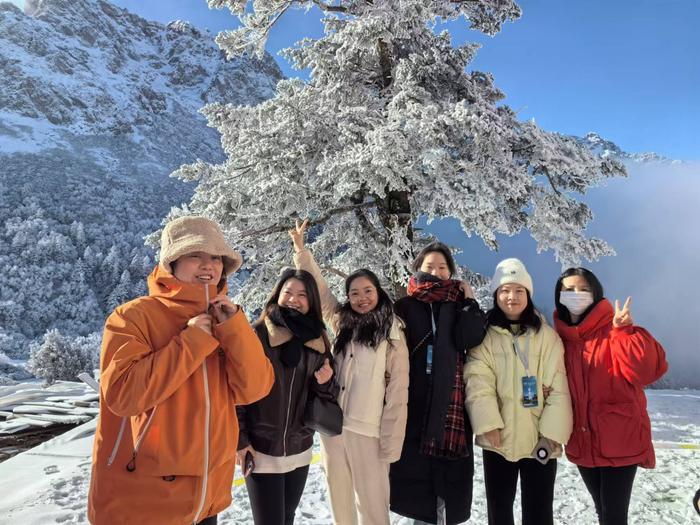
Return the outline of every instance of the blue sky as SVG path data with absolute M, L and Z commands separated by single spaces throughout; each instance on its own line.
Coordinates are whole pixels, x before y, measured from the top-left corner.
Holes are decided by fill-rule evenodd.
M 449 26 L 455 42 L 477 41 L 484 44 L 474 63 L 475 68 L 493 73 L 497 84 L 507 95 L 506 101 L 524 119 L 534 118 L 543 129 L 579 135 L 595 131 L 631 152 L 653 151 L 675 159 L 700 160 L 700 60 L 696 57 L 700 47 L 700 33 L 696 25 L 700 17 L 700 2 L 695 0 L 590 0 L 583 2 L 553 0 L 522 0 L 523 17 L 515 23 L 509 23 L 493 38 L 466 29 L 464 21 Z M 164 22 L 182 19 L 215 32 L 234 27 L 238 21 L 225 10 L 208 10 L 205 0 L 112 0 L 117 4 L 148 19 Z M 272 33 L 268 48 L 273 54 L 304 36 L 319 36 L 323 33 L 318 11 L 289 10 Z M 286 75 L 298 75 L 281 58 L 277 57 Z

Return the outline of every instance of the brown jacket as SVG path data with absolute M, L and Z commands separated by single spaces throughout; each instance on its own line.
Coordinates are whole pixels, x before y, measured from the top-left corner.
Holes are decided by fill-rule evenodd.
M 272 368 L 242 310 L 225 322 L 215 326 L 213 336 L 196 327 L 186 327 L 189 319 L 207 310 L 205 285 L 183 283 L 161 268 L 156 268 L 149 278 L 149 296 L 136 299 L 117 308 L 106 321 L 101 355 L 100 414 L 94 444 L 92 475 L 88 505 L 88 517 L 91 523 L 116 525 L 137 523 L 182 524 L 193 523 L 224 510 L 230 503 L 238 428 L 235 405 L 255 402 L 269 392 L 274 380 Z M 216 286 L 209 285 L 209 298 L 216 296 Z
M 275 382 L 269 394 L 264 398 L 250 405 L 237 407 L 238 419 L 241 430 L 238 442 L 239 450 L 251 444 L 254 450 L 270 456 L 288 456 L 298 454 L 312 447 L 314 430 L 304 424 L 304 412 L 311 392 L 320 397 L 331 400 L 336 399 L 338 387 L 334 375 L 327 383 L 319 385 L 313 373 L 323 366 L 324 359 L 331 357 L 321 337 L 306 342 L 300 360 L 296 367 L 285 367 L 280 358 L 280 353 L 285 350 L 285 344 L 292 339 L 292 333 L 288 328 L 275 325 L 267 317 L 264 322 L 256 323 L 255 329 L 274 370 Z

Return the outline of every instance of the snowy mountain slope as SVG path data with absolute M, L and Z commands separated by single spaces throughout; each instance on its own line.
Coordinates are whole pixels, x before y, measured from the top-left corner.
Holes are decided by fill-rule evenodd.
M 635 153 L 630 153 L 623 150 L 615 143 L 602 137 L 598 133 L 590 132 L 584 137 L 577 137 L 578 141 L 587 147 L 594 153 L 603 157 L 612 157 L 622 161 L 631 161 L 637 163 L 677 163 L 681 161 L 670 159 L 653 152 Z
M 7 2 L 0 3 L 0 139 L 0 265 L 7 270 L 0 277 L 0 351 L 11 357 L 27 358 L 30 344 L 52 327 L 74 337 L 99 330 L 107 313 L 118 303 L 145 291 L 144 280 L 152 265 L 152 251 L 143 246 L 143 236 L 157 228 L 169 208 L 190 198 L 190 187 L 167 176 L 180 165 L 200 158 L 210 161 L 223 160 L 218 133 L 207 126 L 199 111 L 208 102 L 256 104 L 272 95 L 282 74 L 270 55 L 261 60 L 245 59 L 227 61 L 214 42 L 214 35 L 178 21 L 165 25 L 149 22 L 103 0 L 42 0 L 26 2 L 26 13 Z
M 159 153 L 187 150 L 186 156 L 219 153 L 216 135 L 204 126 L 204 119 L 196 113 L 206 102 L 225 101 L 241 104 L 255 104 L 271 96 L 281 75 L 273 59 L 226 61 L 209 32 L 202 32 L 184 22 L 172 22 L 166 26 L 144 20 L 104 0 L 40 0 L 27 2 L 26 14 L 10 3 L 0 3 L 0 72 L 5 80 L 0 87 L 0 107 L 2 111 L 2 135 L 14 139 L 2 142 L 3 153 L 69 145 L 71 136 L 93 136 L 126 137 L 159 160 Z M 152 143 L 157 135 L 180 136 L 180 145 Z
M 86 512 L 91 462 L 91 451 L 95 422 L 93 421 L 0 464 L 0 476 L 11 489 L 4 491 L 0 504 L 0 518 L 17 523 L 43 525 L 47 523 L 87 523 Z M 691 503 L 700 479 L 700 450 L 669 448 L 657 446 L 657 468 L 653 470 L 640 469 L 635 482 L 630 511 L 630 522 L 638 525 L 689 524 L 698 520 Z M 655 440 L 698 444 L 700 440 L 700 391 L 664 391 L 648 391 L 649 408 Z M 587 524 L 596 522 L 593 504 L 574 465 L 562 459 L 559 463 L 554 500 L 555 522 L 563 524 Z M 317 462 L 311 468 L 305 491 L 298 509 L 296 523 L 303 525 L 328 525 L 332 523 L 326 497 L 325 478 L 320 466 Z M 233 505 L 218 517 L 221 524 L 252 524 L 252 518 L 245 487 L 240 484 L 240 473 L 236 473 L 233 491 Z M 471 524 L 486 523 L 486 508 L 480 452 L 477 447 Z M 393 525 L 408 525 L 411 521 L 393 515 Z M 516 524 L 520 510 L 518 496 L 515 507 Z

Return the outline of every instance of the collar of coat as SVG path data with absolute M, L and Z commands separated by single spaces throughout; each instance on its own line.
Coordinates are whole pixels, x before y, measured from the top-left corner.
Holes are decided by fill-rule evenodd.
M 556 309 L 554 313 L 555 326 L 561 338 L 565 340 L 577 340 L 589 338 L 595 332 L 602 329 L 612 329 L 612 321 L 614 317 L 614 313 L 612 305 L 608 300 L 604 298 L 595 305 L 594 307 L 578 325 L 568 325 L 559 319 Z
M 405 324 L 398 316 L 394 315 L 392 326 L 389 335 L 389 339 L 394 340 L 399 340 L 405 327 Z
M 268 318 L 266 316 L 264 322 L 268 332 L 268 336 L 271 347 L 277 347 L 291 340 L 293 336 L 292 332 L 288 328 L 276 325 Z M 326 350 L 324 341 L 322 337 L 320 337 L 308 341 L 303 345 L 321 354 L 325 354 Z

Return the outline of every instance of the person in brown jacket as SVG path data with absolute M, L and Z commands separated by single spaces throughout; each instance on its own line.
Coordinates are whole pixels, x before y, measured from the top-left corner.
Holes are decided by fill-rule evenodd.
M 290 232 L 295 251 L 294 260 L 296 267 L 311 273 L 318 284 L 324 320 L 335 332 L 334 356 L 340 387 L 339 403 L 343 411 L 343 430 L 339 436 L 321 436 L 322 453 L 334 523 L 341 525 L 389 525 L 389 465 L 400 458 L 403 444 L 407 417 L 409 371 L 409 359 L 402 321 L 394 315 L 392 301 L 382 288 L 376 275 L 369 270 L 361 269 L 348 276 L 345 282 L 347 301 L 342 304 L 333 296 L 311 252 L 304 247 L 304 233 L 308 223 L 305 221 Z
M 315 280 L 308 272 L 288 268 L 283 272 L 265 305 L 260 319 L 253 325 L 274 370 L 275 383 L 269 395 L 257 402 L 237 409 L 241 430 L 238 443 L 238 462 L 246 476 L 246 483 L 255 525 L 292 525 L 305 485 L 311 461 L 314 431 L 306 416 L 307 405 L 316 397 L 335 404 L 338 389 L 331 364 L 330 346 L 322 319 L 319 295 Z
M 226 296 L 226 277 L 241 267 L 242 257 L 228 246 L 218 226 L 210 220 L 199 217 L 182 217 L 168 223 L 162 233 L 159 264 L 148 278 L 149 294 L 119 306 L 106 320 L 100 362 L 100 412 L 95 439 L 87 518 L 95 525 L 114 525 L 144 523 L 176 525 L 216 523 L 216 515 L 230 505 L 238 432 L 236 405 L 252 403 L 268 394 L 274 382 L 272 367 L 243 311 Z

